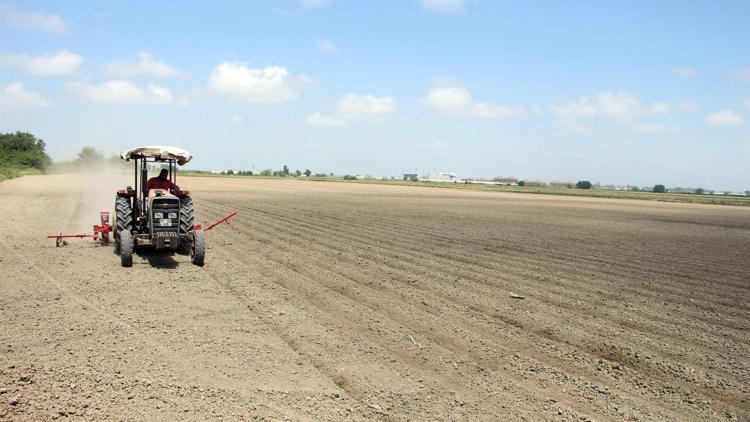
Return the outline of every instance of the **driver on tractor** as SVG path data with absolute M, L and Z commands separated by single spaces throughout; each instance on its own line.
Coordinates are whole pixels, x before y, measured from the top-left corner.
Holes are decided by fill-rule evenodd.
M 168 192 L 171 191 L 178 191 L 179 187 L 175 184 L 170 181 L 168 177 L 169 173 L 168 169 L 162 169 L 158 177 L 154 177 L 148 180 L 147 184 L 147 188 L 149 192 L 149 196 L 152 196 L 152 190 L 160 189 Z

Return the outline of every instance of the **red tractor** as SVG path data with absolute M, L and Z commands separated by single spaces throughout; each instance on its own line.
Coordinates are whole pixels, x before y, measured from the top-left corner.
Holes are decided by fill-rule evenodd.
M 134 185 L 117 191 L 113 227 L 115 247 L 120 256 L 123 268 L 132 266 L 133 252 L 138 248 L 157 250 L 176 251 L 190 254 L 192 263 L 199 266 L 204 264 L 206 245 L 205 232 L 194 224 L 193 202 L 189 191 L 180 190 L 175 184 L 178 165 L 182 166 L 192 159 L 190 153 L 182 149 L 169 146 L 145 146 L 122 152 L 121 158 L 128 161 L 133 160 L 135 172 Z M 149 184 L 148 174 L 149 166 L 159 169 L 162 174 L 159 181 L 155 176 Z

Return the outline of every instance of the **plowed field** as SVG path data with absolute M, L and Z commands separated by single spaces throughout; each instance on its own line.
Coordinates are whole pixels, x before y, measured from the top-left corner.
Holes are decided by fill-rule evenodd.
M 194 192 L 198 223 L 210 222 L 232 211 L 240 211 L 234 223 L 209 232 L 205 268 L 193 267 L 186 255 L 136 255 L 132 268 L 121 268 L 112 247 L 101 247 L 88 240 L 72 240 L 60 249 L 45 234 L 90 230 L 102 205 L 110 208 L 116 186 L 94 176 L 31 176 L 0 183 L 0 419 L 44 420 L 68 417 L 90 420 L 579 420 L 750 420 L 750 208 L 284 180 L 181 178 L 178 183 Z

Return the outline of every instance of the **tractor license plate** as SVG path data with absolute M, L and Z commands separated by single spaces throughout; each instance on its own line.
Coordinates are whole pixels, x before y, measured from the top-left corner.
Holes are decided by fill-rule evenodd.
M 160 219 L 159 221 L 159 225 L 162 227 L 168 227 L 172 225 L 172 220 L 170 219 Z

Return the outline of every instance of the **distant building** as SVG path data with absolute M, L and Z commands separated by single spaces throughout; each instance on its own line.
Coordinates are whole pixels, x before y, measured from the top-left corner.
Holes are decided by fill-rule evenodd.
M 509 185 L 517 185 L 519 180 L 516 177 L 512 176 L 497 176 L 492 180 L 498 184 Z
M 434 173 L 429 175 L 427 181 L 433 182 L 452 183 L 457 183 L 457 178 L 455 173 Z
M 475 177 L 473 178 L 462 179 L 464 183 L 479 184 L 499 184 L 494 179 L 479 177 Z
M 532 179 L 530 180 L 523 180 L 524 184 L 524 186 L 545 186 L 548 184 L 542 180 L 536 180 Z

